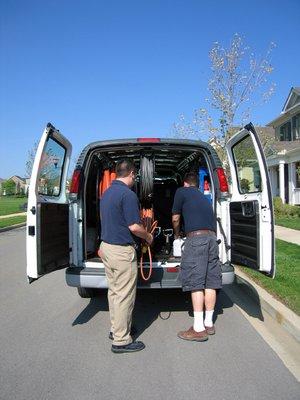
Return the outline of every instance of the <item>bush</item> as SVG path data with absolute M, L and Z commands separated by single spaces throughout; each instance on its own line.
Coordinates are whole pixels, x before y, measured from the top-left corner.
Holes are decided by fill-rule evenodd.
M 273 198 L 274 212 L 276 217 L 277 215 L 277 217 L 282 215 L 283 213 L 283 205 L 282 201 L 280 197 L 275 197 Z
M 287 217 L 289 218 L 300 217 L 300 207 L 287 204 L 283 204 L 281 198 L 279 197 L 274 197 L 273 201 L 274 207 L 274 212 L 276 217 Z
M 242 193 L 248 193 L 250 190 L 250 184 L 248 179 L 242 178 L 240 184 Z

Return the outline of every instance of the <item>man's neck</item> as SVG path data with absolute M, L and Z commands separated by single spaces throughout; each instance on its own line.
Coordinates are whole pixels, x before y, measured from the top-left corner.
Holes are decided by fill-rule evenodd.
M 116 178 L 116 180 L 121 182 L 125 184 L 127 186 L 129 186 L 128 179 L 126 178 Z

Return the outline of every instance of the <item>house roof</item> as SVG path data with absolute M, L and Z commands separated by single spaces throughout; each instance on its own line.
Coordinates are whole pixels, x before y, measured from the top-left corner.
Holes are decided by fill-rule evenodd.
M 23 178 L 17 175 L 14 175 L 12 176 L 8 179 L 16 178 L 20 180 L 25 183 L 25 178 Z
M 280 115 L 273 120 L 268 123 L 267 126 L 278 126 L 283 123 L 285 122 L 286 118 L 291 118 L 289 117 L 300 111 L 300 87 L 292 87 L 286 100 Z
M 283 107 L 282 111 L 283 113 L 297 104 L 300 103 L 300 87 L 292 87 L 286 100 Z
M 289 152 L 289 151 L 299 149 L 300 151 L 300 140 L 292 141 L 277 141 L 276 139 L 276 141 L 272 143 L 270 147 L 277 153 L 284 151 Z

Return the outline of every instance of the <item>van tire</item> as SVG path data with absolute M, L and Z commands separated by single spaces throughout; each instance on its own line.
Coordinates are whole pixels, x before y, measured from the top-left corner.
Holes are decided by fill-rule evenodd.
M 92 288 L 77 287 L 78 293 L 81 298 L 91 298 L 96 296 L 96 290 Z

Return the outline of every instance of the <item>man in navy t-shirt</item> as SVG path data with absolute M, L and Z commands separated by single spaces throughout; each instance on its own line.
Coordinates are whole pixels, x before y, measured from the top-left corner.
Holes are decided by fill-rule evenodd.
M 172 212 L 173 213 L 172 220 L 175 239 L 179 237 L 181 221 L 183 222 L 186 238 L 185 245 L 182 257 L 180 275 L 183 291 L 190 291 L 191 295 L 194 313 L 194 323 L 192 327 L 186 331 L 179 332 L 178 336 L 183 339 L 197 341 L 204 341 L 208 339 L 208 335 L 215 334 L 215 328 L 212 320 L 216 299 L 216 289 L 221 288 L 221 267 L 218 255 L 218 245 L 216 235 L 216 220 L 212 206 L 206 197 L 202 194 L 198 188 L 198 173 L 190 172 L 184 176 L 184 187 L 177 189 L 175 194 Z M 205 321 L 203 318 L 205 308 Z
M 132 319 L 132 313 L 135 301 L 137 277 L 137 263 L 136 252 L 134 246 L 134 235 L 145 240 L 150 244 L 153 242 L 153 236 L 145 230 L 140 220 L 139 202 L 136 194 L 130 189 L 133 185 L 135 180 L 135 167 L 131 160 L 121 160 L 116 165 L 116 178 L 111 185 L 104 193 L 100 203 L 101 227 L 101 239 L 100 254 L 103 261 L 108 282 L 108 297 L 111 325 L 110 339 L 113 339 L 112 351 L 116 353 L 132 352 L 141 350 L 146 346 L 141 342 L 133 342 L 130 334 Z

